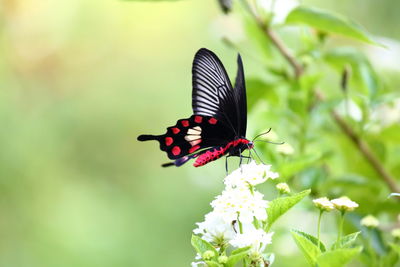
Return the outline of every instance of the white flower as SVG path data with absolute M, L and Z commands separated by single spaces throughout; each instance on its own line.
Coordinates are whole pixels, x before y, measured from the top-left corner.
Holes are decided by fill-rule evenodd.
M 315 199 L 314 198 L 313 202 L 317 208 L 323 211 L 330 211 L 334 209 L 335 208 L 333 204 L 328 198 L 324 197 L 321 198 Z
M 375 228 L 379 226 L 379 220 L 375 217 L 372 215 L 368 215 L 364 217 L 360 220 L 361 225 L 372 228 Z
M 231 240 L 230 243 L 232 246 L 240 248 L 248 246 L 252 246 L 251 250 L 254 252 L 258 252 L 261 253 L 264 251 L 267 244 L 271 244 L 272 240 L 272 237 L 273 233 L 266 233 L 264 230 L 260 229 L 255 229 L 254 227 L 251 229 L 245 229 L 243 230 L 243 234 L 237 234 L 234 239 Z
M 344 196 L 339 198 L 331 200 L 331 201 L 337 210 L 344 212 L 345 211 L 352 211 L 359 206 L 356 202 L 350 200 L 348 197 Z
M 249 185 L 254 186 L 263 183 L 269 179 L 274 179 L 280 176 L 278 175 L 280 174 L 270 171 L 271 165 L 257 164 L 254 160 L 248 164 L 244 164 L 239 168 L 234 171 L 224 179 L 224 182 L 227 187 L 235 188 L 238 187 L 248 187 Z
M 230 244 L 231 246 L 240 247 L 251 246 L 251 252 L 249 256 L 257 260 L 261 259 L 261 254 L 264 252 L 266 245 L 271 243 L 272 233 L 267 233 L 261 229 L 256 229 L 255 225 L 262 225 L 267 218 L 266 208 L 268 207 L 268 201 L 263 199 L 264 195 L 257 191 L 254 186 L 264 182 L 268 179 L 275 179 L 279 174 L 270 171 L 270 165 L 256 164 L 254 161 L 249 164 L 243 165 L 238 169 L 232 172 L 229 176 L 225 178 L 225 190 L 210 203 L 214 211 L 207 213 L 203 222 L 197 223 L 198 227 L 192 232 L 214 245 Z M 197 261 L 192 263 L 193 267 L 203 266 L 204 262 L 197 258 Z M 217 259 L 222 263 L 228 259 L 221 256 Z M 205 255 L 202 255 L 202 259 L 206 259 Z
M 218 243 L 228 241 L 233 238 L 235 234 L 232 223 L 228 223 L 223 216 L 223 214 L 215 212 L 209 212 L 205 217 L 205 222 L 197 223 L 198 227 L 192 231 L 196 234 L 201 234 L 203 239 L 209 242 L 213 242 Z
M 263 200 L 264 195 L 255 190 L 254 189 L 252 193 L 249 189 L 243 188 L 237 188 L 233 189 L 225 189 L 221 195 L 217 196 L 215 200 L 211 202 L 211 206 L 214 208 L 214 212 L 221 214 L 224 218 L 226 222 L 231 222 L 234 220 L 239 219 L 243 223 L 252 222 L 254 217 L 259 220 L 266 220 L 267 216 L 266 209 L 269 203 L 265 200 Z

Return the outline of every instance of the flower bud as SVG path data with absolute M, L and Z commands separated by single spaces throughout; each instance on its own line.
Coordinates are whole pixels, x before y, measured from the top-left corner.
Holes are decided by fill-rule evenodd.
M 218 257 L 218 262 L 222 264 L 223 264 L 227 263 L 228 259 L 228 257 L 224 255 Z
M 288 194 L 290 193 L 290 189 L 287 183 L 278 183 L 276 186 L 276 187 L 281 194 Z
M 329 199 L 325 197 L 321 197 L 323 198 L 314 199 L 313 202 L 316 207 L 322 211 L 328 211 L 328 212 L 334 209 L 334 206 L 330 200 L 329 202 Z
M 339 198 L 331 200 L 332 204 L 334 205 L 336 209 L 342 212 L 351 211 L 352 211 L 359 206 L 356 202 L 350 200 L 348 197 L 344 196 Z
M 364 217 L 363 217 L 360 222 L 363 226 L 371 228 L 377 228 L 379 225 L 379 220 L 375 217 L 372 215 L 368 215 Z
M 211 258 L 215 256 L 215 252 L 211 250 L 208 250 L 204 252 L 202 256 L 203 259 L 206 260 L 210 260 Z

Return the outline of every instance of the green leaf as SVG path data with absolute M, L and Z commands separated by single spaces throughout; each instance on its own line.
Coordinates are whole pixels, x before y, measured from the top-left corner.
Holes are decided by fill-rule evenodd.
M 372 44 L 377 44 L 370 36 L 370 34 L 358 24 L 351 20 L 338 14 L 325 10 L 313 7 L 299 6 L 291 11 L 288 15 L 286 19 L 286 23 L 303 24 L 310 26 L 324 32 L 337 34 L 356 39 L 365 42 Z
M 246 254 L 251 247 L 252 246 L 245 246 L 247 247 L 239 248 L 237 249 L 232 251 L 231 254 L 232 255 L 239 254 L 243 252 L 246 252 Z
M 338 241 L 333 244 L 332 246 L 332 250 L 338 249 L 341 248 L 349 248 L 353 245 L 356 240 L 358 236 L 361 232 L 357 232 L 350 234 L 343 237 Z
M 267 230 L 269 230 L 273 223 L 281 216 L 285 213 L 291 208 L 299 202 L 312 191 L 309 189 L 293 195 L 291 196 L 278 198 L 271 201 L 267 209 L 268 218 L 267 221 Z
M 213 251 L 215 254 L 214 258 L 216 259 L 218 255 L 218 252 L 213 245 L 206 241 L 195 235 L 192 235 L 191 242 L 192 245 L 195 249 L 198 254 L 203 255 L 203 253 L 209 250 Z
M 292 230 L 292 232 L 296 232 L 295 233 L 302 236 L 306 238 L 310 241 L 317 246 L 318 246 L 318 238 L 307 233 L 297 230 Z M 320 241 L 319 247 L 322 253 L 326 251 L 326 248 L 324 244 Z
M 385 255 L 383 255 L 382 260 L 382 266 L 388 267 L 392 267 L 395 266 L 399 259 L 400 254 L 400 250 L 398 252 L 392 247 L 389 252 Z M 392 244 L 389 243 L 390 247 Z M 400 247 L 399 248 L 398 246 L 399 250 L 400 248 Z
M 228 259 L 227 263 L 224 265 L 227 267 L 233 267 L 237 263 L 248 255 L 249 247 L 245 247 L 248 249 L 242 252 L 233 254 L 232 252 L 231 256 Z
M 391 243 L 389 244 L 392 249 L 397 252 L 400 257 L 400 245 L 393 243 Z
M 348 263 L 356 256 L 361 252 L 362 248 L 363 247 L 359 247 L 355 248 L 347 248 L 339 249 L 332 251 L 326 252 L 320 255 L 317 259 L 317 261 L 318 267 L 333 267 L 331 266 L 339 267 L 344 266 Z
M 292 230 L 291 233 L 298 247 L 299 247 L 306 259 L 310 265 L 315 266 L 317 259 L 317 258 L 321 253 L 321 251 L 316 244 L 313 243 L 310 239 L 306 237 L 302 234 L 299 234 L 298 231 Z

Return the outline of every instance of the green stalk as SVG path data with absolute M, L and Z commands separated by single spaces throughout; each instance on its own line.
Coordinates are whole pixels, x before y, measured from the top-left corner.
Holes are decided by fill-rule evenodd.
M 337 241 L 338 245 L 340 240 L 341 239 L 343 230 L 343 226 L 345 211 L 341 211 L 341 215 L 339 229 L 338 234 Z
M 318 221 L 317 235 L 318 243 L 318 247 L 320 250 L 320 230 L 321 220 L 323 212 L 323 210 L 320 210 Z

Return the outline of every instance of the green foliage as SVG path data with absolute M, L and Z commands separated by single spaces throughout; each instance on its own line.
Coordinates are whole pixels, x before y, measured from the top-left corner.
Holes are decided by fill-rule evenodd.
M 192 235 L 191 243 L 194 248 L 198 254 L 204 257 L 204 253 L 208 253 L 208 252 L 212 251 L 214 255 L 206 260 L 204 260 L 208 266 L 217 267 L 215 266 L 222 267 L 233 267 L 239 262 L 247 257 L 249 253 L 251 246 L 240 248 L 233 250 L 227 258 L 226 262 L 222 263 L 218 262 L 218 257 L 226 253 L 225 248 L 218 251 L 216 249 L 213 245 L 199 237 L 195 235 Z
M 398 255 L 399 257 L 400 255 L 400 246 L 399 244 L 391 243 L 390 242 L 390 246 Z
M 266 228 L 268 231 L 276 220 L 290 209 L 299 202 L 305 197 L 310 194 L 311 190 L 305 190 L 301 192 L 287 197 L 282 197 L 275 199 L 270 202 L 267 211 L 268 216 Z
M 318 247 L 318 239 L 312 235 L 296 230 L 292 230 L 291 234 L 297 245 L 303 253 L 303 254 L 310 266 L 326 267 L 335 266 L 339 267 L 344 266 L 357 256 L 361 251 L 362 247 L 351 248 L 351 246 L 355 241 L 359 233 L 359 232 L 346 236 L 341 239 L 339 243 L 340 245 L 335 244 L 329 251 L 326 250 L 324 245 L 320 242 Z
M 333 267 L 331 266 L 340 267 L 344 266 L 347 264 L 352 260 L 360 253 L 362 249 L 361 247 L 356 247 L 358 248 L 344 248 L 326 252 L 318 256 L 317 260 L 318 267 Z
M 297 245 L 301 250 L 306 259 L 310 266 L 314 266 L 316 265 L 318 256 L 322 253 L 316 242 L 317 238 L 311 236 L 311 235 L 298 231 L 292 230 L 291 233 Z
M 232 252 L 228 259 L 227 263 L 224 265 L 227 267 L 232 267 L 247 256 L 249 251 L 250 247 L 243 247 L 245 248 L 240 248 L 233 251 Z
M 361 232 L 357 232 L 350 234 L 343 237 L 338 241 L 340 242 L 336 242 L 332 245 L 332 249 L 344 248 L 348 248 L 352 246 L 355 242 L 358 236 Z
M 219 254 L 215 247 L 208 242 L 195 235 L 192 235 L 191 242 L 192 245 L 195 249 L 200 255 L 203 255 L 205 252 L 210 251 L 214 252 L 214 256 L 212 257 L 215 261 L 217 258 L 217 257 Z
M 351 88 L 368 96 L 376 96 L 379 84 L 377 75 L 366 56 L 358 50 L 352 47 L 339 47 L 341 48 L 336 48 L 329 51 L 323 56 L 326 62 L 332 65 L 341 74 L 346 67 L 347 66 L 351 67 L 351 76 L 350 81 L 352 82 L 350 85 Z
M 373 44 L 377 44 L 375 43 L 370 36 L 361 26 L 354 22 L 342 16 L 329 11 L 313 7 L 299 6 L 290 12 L 286 19 L 286 23 L 292 23 L 303 24 L 307 25 L 324 32 L 329 33 L 333 33 L 356 39 L 362 41 Z

